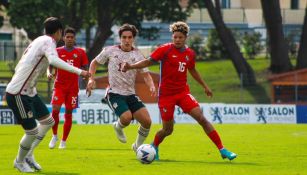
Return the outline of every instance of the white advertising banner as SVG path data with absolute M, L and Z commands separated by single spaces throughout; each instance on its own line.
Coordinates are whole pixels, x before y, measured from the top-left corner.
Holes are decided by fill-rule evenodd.
M 254 123 L 252 124 L 261 123 L 297 123 L 296 115 L 296 105 L 275 105 L 267 104 L 261 105 L 255 104 L 257 105 L 249 104 L 251 105 L 243 104 L 233 104 L 213 103 L 209 104 L 205 103 L 201 103 L 200 107 L 204 115 L 210 122 L 215 123 Z M 118 118 L 110 108 L 106 104 L 98 103 L 92 104 L 81 104 L 79 108 L 76 109 L 73 114 L 75 122 L 79 124 L 110 124 L 117 120 Z M 176 123 L 197 123 L 194 119 L 187 114 L 183 113 L 184 112 L 180 108 L 176 106 L 174 113 L 174 118 Z M 152 123 L 161 123 L 159 109 L 157 104 L 145 104 L 148 110 L 152 120 Z M 61 109 L 61 116 L 60 120 L 63 121 L 63 115 L 64 109 Z

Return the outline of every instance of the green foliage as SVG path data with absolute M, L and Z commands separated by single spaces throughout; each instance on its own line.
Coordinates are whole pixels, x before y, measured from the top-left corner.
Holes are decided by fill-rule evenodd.
M 190 36 L 189 35 L 187 43 L 190 48 L 191 48 L 195 51 L 196 55 L 196 59 L 198 60 L 202 60 L 206 57 L 203 56 L 205 56 L 203 44 L 203 39 L 201 35 L 199 34 L 195 34 Z
M 205 43 L 205 49 L 206 57 L 210 59 L 225 59 L 229 58 L 228 52 L 227 51 L 223 45 L 220 39 L 216 30 L 214 29 L 210 29 L 209 32 L 208 37 Z
M 52 135 L 50 130 L 47 135 L 34 152 L 35 158 L 43 168 L 43 170 L 34 174 L 65 175 L 94 175 L 98 174 L 102 175 L 164 175 L 168 174 L 181 175 L 193 175 L 197 174 L 220 175 L 236 175 L 240 174 L 253 175 L 299 175 L 307 174 L 306 166 L 307 160 L 304 155 L 307 151 L 307 125 L 285 124 L 230 124 L 214 125 L 220 135 L 225 146 L 238 154 L 237 160 L 229 161 L 221 158 L 216 147 L 205 134 L 199 125 L 195 124 L 175 124 L 176 131 L 163 142 L 160 146 L 160 161 L 155 161 L 151 164 L 147 165 L 142 164 L 137 161 L 135 153 L 130 148 L 135 139 L 137 133 L 138 125 L 132 124 L 124 130 L 128 139 L 128 144 L 121 144 L 117 139 L 111 125 L 73 125 L 71 133 L 67 141 L 67 149 L 63 150 L 56 148 L 51 150 L 47 147 Z M 0 148 L 1 146 L 0 154 L 1 174 L 10 175 L 21 175 L 12 165 L 17 153 L 19 142 L 24 133 L 20 126 L 16 125 L 14 126 L 0 126 Z M 152 143 L 155 132 L 161 128 L 161 125 L 154 124 L 145 143 Z M 63 125 L 60 125 L 58 133 L 62 133 Z
M 66 8 L 66 4 L 67 0 L 62 1 L 34 0 L 21 1 L 17 0 L 10 0 L 10 5 L 8 9 L 8 14 L 10 17 L 10 21 L 12 25 L 17 27 L 18 28 L 22 28 L 26 30 L 29 38 L 33 39 L 39 36 L 43 33 L 43 21 L 47 18 L 45 17 L 54 16 L 61 18 L 61 15 L 65 14 L 64 13 Z
M 298 48 L 299 43 L 295 41 L 295 37 L 297 36 L 297 31 L 292 31 L 289 33 L 288 34 L 285 39 L 288 45 L 289 49 L 289 56 L 290 58 L 294 58 L 296 57 L 298 53 L 298 50 L 299 46 Z
M 252 59 L 254 59 L 256 55 L 258 55 L 264 48 L 264 47 L 261 41 L 261 34 L 258 32 L 253 32 L 251 33 L 245 32 L 242 38 L 241 37 L 242 53 L 243 53 L 245 58 Z

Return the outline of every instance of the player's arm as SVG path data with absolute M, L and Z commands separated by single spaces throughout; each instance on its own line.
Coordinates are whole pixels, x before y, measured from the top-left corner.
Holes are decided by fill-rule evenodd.
M 148 86 L 151 93 L 152 94 L 150 95 L 155 97 L 157 95 L 155 86 L 152 78 L 149 72 L 146 72 L 142 73 L 142 75 L 144 79 L 146 85 Z
M 47 78 L 50 80 L 54 78 L 55 78 L 55 73 L 56 69 L 51 65 L 50 64 L 47 70 Z
M 149 66 L 153 64 L 153 63 L 150 58 L 149 59 L 145 59 L 137 62 L 133 64 L 130 64 L 126 62 L 122 64 L 121 65 L 121 71 L 126 72 L 127 70 L 134 69 L 141 69 Z
M 196 67 L 189 69 L 188 68 L 189 72 L 194 79 L 203 87 L 205 92 L 207 96 L 212 97 L 213 95 L 213 94 L 210 88 L 209 87 L 201 77 L 199 73 L 195 68 Z
M 92 91 L 95 87 L 95 83 L 94 76 L 96 72 L 97 68 L 97 67 L 101 64 L 97 62 L 96 59 L 93 59 L 90 64 L 89 68 L 89 72 L 91 75 L 89 78 L 89 80 L 87 84 L 86 91 L 89 97 L 91 94 L 91 89 Z

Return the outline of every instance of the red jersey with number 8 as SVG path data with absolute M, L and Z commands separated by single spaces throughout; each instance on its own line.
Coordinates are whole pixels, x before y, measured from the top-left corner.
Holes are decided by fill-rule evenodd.
M 189 87 L 187 83 L 187 69 L 191 69 L 195 68 L 195 52 L 191 49 L 186 46 L 186 47 L 178 49 L 171 42 L 166 44 L 162 45 L 158 48 L 151 54 L 150 58 L 155 61 L 160 61 L 160 76 L 159 91 L 159 95 L 165 96 L 177 94 L 181 92 L 185 91 L 189 92 Z

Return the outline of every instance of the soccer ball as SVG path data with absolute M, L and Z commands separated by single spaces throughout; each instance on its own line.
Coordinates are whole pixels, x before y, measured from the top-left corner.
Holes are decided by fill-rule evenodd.
M 155 158 L 156 154 L 155 148 L 152 145 L 148 144 L 142 144 L 137 150 L 137 158 L 141 163 L 145 164 L 149 164 L 153 162 Z

